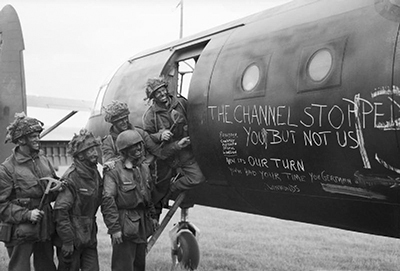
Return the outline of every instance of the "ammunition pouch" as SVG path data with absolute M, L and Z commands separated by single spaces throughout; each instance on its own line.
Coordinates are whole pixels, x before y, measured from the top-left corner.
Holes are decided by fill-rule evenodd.
M 35 223 L 35 224 L 28 222 L 26 223 L 22 223 L 15 225 L 15 231 L 14 233 L 17 240 L 32 241 L 39 241 L 40 239 L 40 223 Z
M 140 221 L 141 217 L 135 212 L 130 213 L 132 212 L 127 211 L 126 213 L 125 211 L 125 217 L 123 221 L 122 228 L 122 232 L 123 236 L 127 238 L 129 240 L 136 240 L 140 238 L 139 231 Z
M 0 222 L 0 241 L 6 243 L 11 241 L 12 229 L 12 224 L 3 222 Z
M 86 216 L 72 216 L 72 224 L 74 228 L 75 232 L 75 237 L 74 245 L 77 247 L 90 245 L 92 241 L 92 233 L 94 225 L 94 219 Z
M 25 222 L 24 223 L 16 224 L 15 223 L 13 232 L 14 232 L 13 238 L 14 238 L 21 241 L 21 240 L 26 241 L 39 241 L 40 237 L 41 223 L 37 223 Z M 19 198 L 12 200 L 12 204 L 13 203 L 19 206 L 24 207 L 30 210 L 32 210 L 38 207 L 40 203 L 40 199 L 34 198 Z

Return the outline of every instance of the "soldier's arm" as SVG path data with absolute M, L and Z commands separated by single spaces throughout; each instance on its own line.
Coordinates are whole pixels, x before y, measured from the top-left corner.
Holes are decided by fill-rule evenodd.
M 55 216 L 56 224 L 56 230 L 61 239 L 65 245 L 73 245 L 74 237 L 74 232 L 71 220 L 70 219 L 69 212 L 73 205 L 74 199 L 70 184 L 63 191 L 58 194 L 54 207 Z
M 157 144 L 162 142 L 161 138 L 162 132 L 162 130 L 156 130 L 155 120 L 151 110 L 149 110 L 145 112 L 142 122 L 143 122 L 143 128 L 149 135 L 154 142 L 157 143 Z
M 139 127 L 136 128 L 136 129 L 142 137 L 144 141 L 145 147 L 149 152 L 158 158 L 163 160 L 166 159 L 187 146 L 190 145 L 190 140 L 187 138 L 172 142 L 165 142 L 162 144 L 156 144 L 152 139 L 147 132 L 143 130 Z
M 111 234 L 121 231 L 121 227 L 119 223 L 119 214 L 115 199 L 117 195 L 117 189 L 118 189 L 114 174 L 112 174 L 112 170 L 110 170 L 104 173 L 103 195 L 102 197 L 101 212 L 102 212 L 104 221 L 108 229 L 108 233 Z
M 104 138 L 101 146 L 102 154 L 103 164 L 117 157 L 118 155 L 116 152 L 115 144 L 111 135 L 109 135 Z
M 30 221 L 30 211 L 28 208 L 17 205 L 12 200 L 13 187 L 14 187 L 12 174 L 2 165 L 0 165 L 0 220 L 7 223 L 18 224 L 24 222 Z

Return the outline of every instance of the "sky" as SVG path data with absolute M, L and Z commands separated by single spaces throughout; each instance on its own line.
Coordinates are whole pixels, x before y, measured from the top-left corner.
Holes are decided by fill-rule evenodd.
M 178 39 L 180 30 L 180 0 L 20 0 L 6 0 L 0 8 L 8 3 L 14 7 L 20 19 L 25 45 L 24 56 L 26 89 L 28 95 L 46 96 L 94 101 L 100 86 L 108 78 L 130 57 L 145 50 L 165 44 Z M 188 36 L 287 2 L 290 0 L 183 0 L 183 37 Z M 28 107 L 27 114 L 43 121 L 47 127 L 55 123 L 69 112 L 64 110 L 53 110 Z M 63 125 L 71 127 L 84 127 L 89 116 L 89 112 L 80 112 Z

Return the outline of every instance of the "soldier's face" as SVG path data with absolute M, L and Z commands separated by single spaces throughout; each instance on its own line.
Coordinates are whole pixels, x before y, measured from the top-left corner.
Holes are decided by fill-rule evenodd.
M 85 161 L 90 165 L 97 165 L 98 159 L 98 152 L 96 146 L 93 146 L 83 152 L 82 154 L 84 161 Z
M 140 142 L 130 146 L 127 150 L 127 155 L 132 159 L 136 159 L 134 160 L 141 158 L 143 154 L 143 147 L 141 142 Z
M 40 149 L 40 133 L 38 132 L 34 132 L 29 134 L 24 137 L 25 139 L 25 144 L 29 149 L 32 152 L 38 152 Z
M 114 122 L 113 124 L 119 132 L 122 132 L 128 129 L 128 125 L 129 121 L 128 117 L 129 116 L 125 117 Z
M 161 88 L 155 91 L 154 96 L 154 100 L 159 103 L 166 103 L 168 100 L 168 93 L 166 88 L 165 87 L 161 87 Z

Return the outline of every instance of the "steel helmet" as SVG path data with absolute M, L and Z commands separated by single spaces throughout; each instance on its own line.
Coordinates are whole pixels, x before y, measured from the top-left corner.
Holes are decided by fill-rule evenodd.
M 156 91 L 162 87 L 165 87 L 168 91 L 168 82 L 162 77 L 158 77 L 160 78 L 152 78 L 147 80 L 146 85 L 146 93 L 147 99 L 152 99 L 155 92 Z
M 27 117 L 24 112 L 20 112 L 22 113 L 16 113 L 15 115 L 15 119 L 7 128 L 5 143 L 11 142 L 15 144 L 17 144 L 17 140 L 21 137 L 30 134 L 34 132 L 39 132 L 40 134 L 43 130 L 43 126 L 44 124 L 40 121 L 34 118 Z
M 117 101 L 111 101 L 113 102 L 106 107 L 104 107 L 105 115 L 105 121 L 111 123 L 115 122 L 116 121 L 129 116 L 130 112 L 127 104 L 123 102 Z
M 76 134 L 75 133 L 72 139 L 68 144 L 67 148 L 67 152 L 72 156 L 74 157 L 78 154 L 94 146 L 100 146 L 100 140 L 96 138 L 93 134 L 85 129 L 81 129 L 78 135 Z
M 143 141 L 143 140 L 140 134 L 135 130 L 133 130 L 129 129 L 129 130 L 124 131 L 119 134 L 116 140 L 116 145 L 118 152 L 122 152 L 120 151 L 122 150 Z

